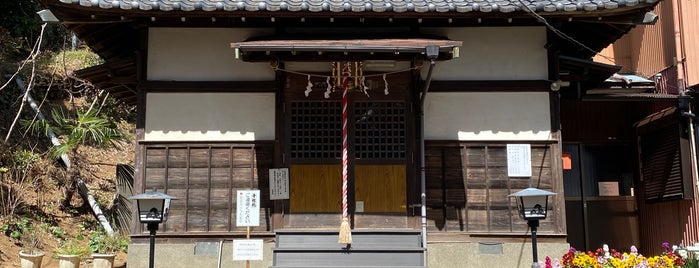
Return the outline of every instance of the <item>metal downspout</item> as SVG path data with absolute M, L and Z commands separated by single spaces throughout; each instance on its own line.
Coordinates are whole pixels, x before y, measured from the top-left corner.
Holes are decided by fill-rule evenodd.
M 427 75 L 425 85 L 420 96 L 419 115 L 420 141 L 420 168 L 421 176 L 420 180 L 421 194 L 421 209 L 422 247 L 427 251 L 427 230 L 426 207 L 426 183 L 425 150 L 425 141 L 424 118 L 424 105 L 426 97 L 431 81 L 432 72 L 436 62 L 435 59 L 430 59 L 430 64 Z M 427 267 L 427 258 L 424 258 L 424 266 Z

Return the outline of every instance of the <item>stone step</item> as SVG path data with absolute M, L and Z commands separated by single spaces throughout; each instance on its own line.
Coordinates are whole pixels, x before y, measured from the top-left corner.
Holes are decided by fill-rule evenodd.
M 274 251 L 274 267 L 316 267 L 341 266 L 358 266 L 362 267 L 367 266 L 386 266 L 409 267 L 423 264 L 424 258 L 424 251 L 395 251 L 391 252 L 387 251 L 360 251 L 356 252 L 332 251 L 296 251 L 292 252 L 282 251 Z
M 274 264 L 273 268 L 318 268 L 322 267 L 333 268 L 365 267 L 395 267 L 410 268 L 423 267 L 425 258 L 425 251 L 421 246 L 421 233 L 416 230 L 388 230 L 380 229 L 376 230 L 352 230 L 352 237 L 353 243 L 350 245 L 338 244 L 338 230 L 276 230 L 276 246 L 273 250 Z

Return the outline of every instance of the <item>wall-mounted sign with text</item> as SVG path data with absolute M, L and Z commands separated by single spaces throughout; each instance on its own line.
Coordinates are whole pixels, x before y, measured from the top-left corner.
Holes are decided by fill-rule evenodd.
M 289 199 L 289 173 L 288 168 L 278 168 L 274 169 L 270 169 L 269 172 L 270 197 L 270 201 L 271 200 Z
M 507 144 L 507 159 L 508 177 L 532 177 L 531 160 L 531 148 L 530 144 Z

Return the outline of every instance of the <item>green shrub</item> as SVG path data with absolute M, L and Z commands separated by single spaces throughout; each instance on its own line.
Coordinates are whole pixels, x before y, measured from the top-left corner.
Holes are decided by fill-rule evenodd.
M 127 252 L 129 243 L 129 238 L 122 234 L 117 232 L 110 236 L 102 231 L 90 231 L 90 238 L 88 242 L 88 246 L 92 251 L 96 253 L 109 254 L 114 254 L 118 252 Z
M 56 247 L 55 253 L 58 255 L 72 255 L 79 256 L 82 260 L 89 252 L 89 248 L 82 244 L 80 242 L 78 239 L 69 239 L 63 241 L 57 249 Z

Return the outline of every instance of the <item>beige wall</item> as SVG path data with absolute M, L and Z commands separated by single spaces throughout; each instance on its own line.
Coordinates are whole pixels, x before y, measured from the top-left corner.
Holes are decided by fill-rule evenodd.
M 234 59 L 234 51 L 231 47 L 231 43 L 245 40 L 251 37 L 272 34 L 274 30 L 266 29 L 249 29 L 239 28 L 233 29 L 211 28 L 149 28 L 149 35 L 147 80 L 176 81 L 240 81 L 275 80 L 274 72 L 268 63 L 252 63 Z
M 147 93 L 145 140 L 152 141 L 236 141 L 273 140 L 275 136 L 275 100 L 274 93 Z
M 195 243 L 181 244 L 166 244 L 160 241 L 156 241 L 154 255 L 154 268 L 193 268 L 218 267 L 218 255 L 195 255 Z M 127 268 L 148 268 L 149 254 L 149 244 L 130 244 L 128 250 Z M 235 261 L 232 259 L 233 251 L 232 241 L 224 241 L 221 251 L 221 268 L 245 267 L 245 261 Z M 272 249 L 275 243 L 271 241 L 266 241 L 263 245 L 263 261 L 250 261 L 250 268 L 268 268 L 272 266 Z
M 436 93 L 428 93 L 425 110 L 425 129 L 426 139 L 441 140 L 546 140 L 550 139 L 551 126 L 550 121 L 549 94 L 545 92 L 520 92 L 516 94 L 505 92 L 489 93 L 485 92 L 471 93 Z
M 269 35 L 274 32 L 270 29 L 252 29 L 238 28 L 234 29 L 212 28 L 149 28 L 148 64 L 147 75 L 149 80 L 180 81 L 227 81 L 242 80 L 249 81 L 274 79 L 274 73 L 268 63 L 252 63 L 234 59 L 234 50 L 230 47 L 230 43 L 246 40 L 251 37 Z M 437 64 L 433 73 L 433 79 L 450 80 L 539 80 L 548 78 L 547 63 L 547 54 L 544 45 L 546 41 L 545 27 L 482 27 L 478 28 L 424 28 L 424 33 L 448 37 L 450 39 L 463 41 L 459 58 Z M 423 75 L 427 73 L 427 68 L 423 68 Z M 289 69 L 302 70 L 306 68 L 293 68 Z M 400 69 L 406 64 L 395 67 Z
M 430 268 L 466 268 L 470 267 L 517 268 L 531 268 L 533 261 L 532 247 L 530 239 L 522 239 L 522 243 L 501 243 L 502 253 L 498 254 L 492 254 L 495 252 L 482 251 L 479 247 L 479 243 L 429 243 L 427 252 L 428 264 Z M 541 262 L 545 261 L 545 257 L 549 256 L 553 259 L 559 259 L 570 249 L 569 244 L 565 243 L 541 243 L 537 243 L 538 259 Z M 498 245 L 491 242 L 486 244 L 489 249 Z
M 440 80 L 537 80 L 548 79 L 547 51 L 544 46 L 546 42 L 546 32 L 545 27 L 481 27 L 479 28 L 427 28 L 423 30 L 424 33 L 447 37 L 452 40 L 459 40 L 464 42 L 460 49 L 460 57 L 449 61 L 439 62 L 434 66 L 433 79 Z M 426 74 L 427 68 L 423 68 L 423 78 Z

